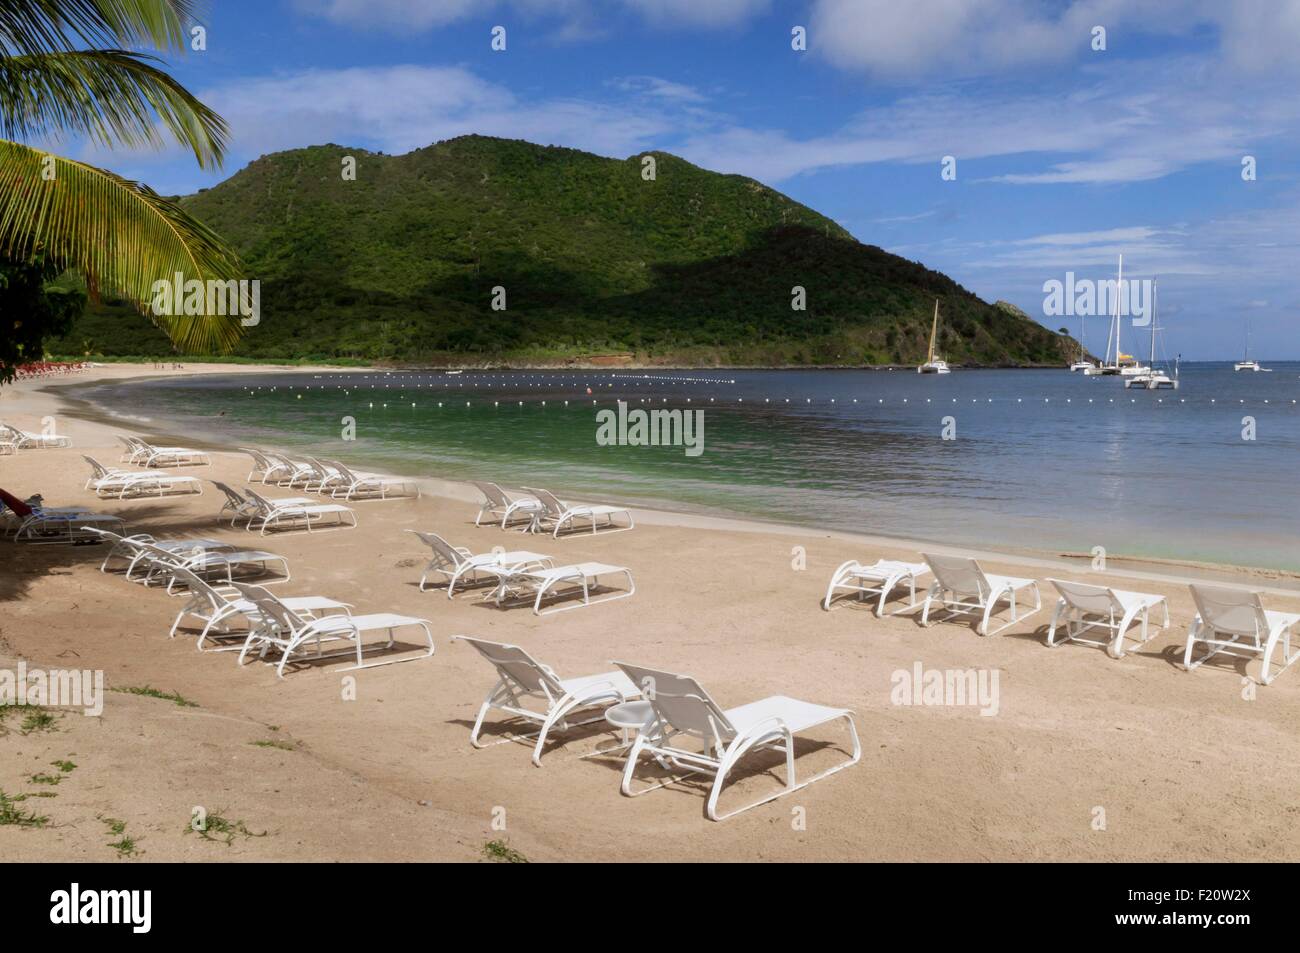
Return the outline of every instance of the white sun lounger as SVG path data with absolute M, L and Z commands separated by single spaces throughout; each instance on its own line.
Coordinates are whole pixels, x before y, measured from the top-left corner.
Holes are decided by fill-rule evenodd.
M 126 452 L 121 460 L 132 464 L 151 468 L 163 466 L 204 466 L 211 464 L 206 452 L 185 447 L 156 447 L 137 437 L 119 435 L 119 439 L 126 445 Z
M 1124 636 L 1136 620 L 1141 622 L 1139 642 L 1144 644 L 1149 638 L 1149 617 L 1151 609 L 1163 606 L 1163 621 L 1159 626 L 1160 630 L 1168 627 L 1170 620 L 1167 599 L 1163 596 L 1119 590 L 1103 586 L 1048 578 L 1060 595 L 1046 639 L 1048 647 L 1061 644 L 1056 638 L 1058 626 L 1064 622 L 1065 634 L 1061 641 L 1073 641 L 1105 648 L 1112 658 L 1119 659 L 1125 655 Z M 1100 629 L 1108 633 L 1103 642 L 1080 637 L 1092 629 Z
M 481 521 L 484 516 L 491 516 L 494 522 L 500 518 L 501 529 L 507 529 L 512 517 L 522 513 L 530 527 L 534 516 L 544 510 L 541 502 L 534 497 L 513 498 L 496 483 L 474 481 L 474 485 L 484 494 L 485 498 L 475 519 L 475 526 L 481 525 Z
M 125 536 L 109 531 L 96 529 L 92 531 L 104 541 L 110 543 L 110 548 L 101 564 L 100 571 L 107 574 L 114 560 L 121 560 L 124 565 L 119 567 L 124 573 L 126 578 L 131 578 L 132 570 L 142 557 L 141 544 L 148 543 L 170 554 L 185 554 L 200 551 L 234 550 L 236 547 L 218 540 L 207 538 L 158 539 L 149 534 L 136 534 Z
M 926 597 L 921 619 L 922 625 L 930 625 L 929 615 L 932 602 L 939 602 L 948 614 L 942 621 L 947 621 L 960 615 L 982 615 L 977 631 L 980 636 L 997 634 L 1041 609 L 1041 594 L 1036 580 L 987 574 L 973 558 L 922 553 L 935 576 Z M 989 619 L 1003 600 L 1010 605 L 1011 618 L 997 629 L 989 631 Z M 1018 595 L 1022 590 L 1031 590 L 1034 600 L 1034 609 L 1017 615 Z
M 312 532 L 315 523 L 331 516 L 336 517 L 331 526 L 335 529 L 351 528 L 357 525 L 355 513 L 348 507 L 338 504 L 302 503 L 287 499 L 275 499 L 263 497 L 250 487 L 247 490 L 248 499 L 256 505 L 258 510 L 250 520 L 247 528 L 251 531 L 254 523 L 259 523 L 258 532 L 264 536 L 269 528 L 278 528 L 282 526 L 304 525 L 308 532 Z
M 41 507 L 30 507 L 31 512 L 25 515 L 15 514 L 14 527 L 10 534 L 12 541 L 42 544 L 54 544 L 77 543 L 97 539 L 94 529 L 122 530 L 125 522 L 117 516 L 87 512 L 76 508 L 52 509 Z
M 629 753 L 622 777 L 621 793 L 635 797 L 682 779 L 678 776 L 635 792 L 631 787 L 638 761 L 644 753 L 666 770 L 714 777 L 706 807 L 710 820 L 722 820 L 798 790 L 854 764 L 861 759 L 861 748 L 851 710 L 824 706 L 777 695 L 724 711 L 693 678 L 615 661 L 642 693 L 653 711 L 653 720 L 642 728 Z M 720 814 L 717 803 L 729 774 L 748 753 L 763 751 L 777 751 L 785 754 L 786 776 L 784 789 Z M 851 758 L 800 782 L 797 777 L 794 750 L 794 735 L 843 719 L 853 744 Z M 691 747 L 684 747 L 678 738 L 694 739 Z
M 490 711 L 497 710 L 538 726 L 532 758 L 534 764 L 540 767 L 542 754 L 549 734 L 557 727 L 561 731 L 604 721 L 602 714 L 576 721 L 570 719 L 577 713 L 595 708 L 600 710 L 640 698 L 640 691 L 621 670 L 562 680 L 553 669 L 540 663 L 518 646 L 458 635 L 451 640 L 468 642 L 496 669 L 498 679 L 482 704 L 471 732 L 470 743 L 477 748 L 489 747 L 478 739 L 484 720 Z M 525 707 L 526 700 L 536 700 L 545 707 L 540 711 Z M 516 740 L 512 737 L 491 744 Z
M 499 606 L 508 599 L 526 598 L 532 601 L 534 614 L 541 615 L 576 609 L 629 597 L 635 593 L 635 585 L 629 568 L 594 562 L 575 564 L 543 569 L 525 568 L 513 571 L 505 567 L 496 570 L 499 576 L 499 586 L 490 596 Z M 600 584 L 600 578 L 611 575 L 622 575 L 626 581 L 626 589 L 609 591 L 595 599 L 591 598 L 593 590 L 604 589 Z M 544 600 L 560 600 L 580 594 L 582 601 L 576 604 L 552 606 L 546 609 L 541 608 Z
M 1274 611 L 1264 608 L 1260 592 L 1194 584 L 1190 587 L 1198 612 L 1189 629 L 1183 665 L 1189 672 L 1220 653 L 1233 657 L 1260 659 L 1260 683 L 1267 685 L 1300 657 L 1300 646 L 1293 651 L 1292 636 L 1300 620 L 1300 614 Z M 1191 660 L 1197 643 L 1212 649 L 1196 661 Z M 1281 645 L 1280 663 L 1275 671 L 1275 655 Z
M 231 514 L 230 526 L 234 526 L 240 518 L 244 518 L 246 527 L 261 511 L 261 507 L 250 499 L 246 498 L 226 484 L 218 481 L 209 481 L 225 495 L 226 500 L 216 518 L 219 522 L 229 510 Z M 317 501 L 311 498 L 295 497 L 293 498 L 278 498 L 277 501 L 283 505 L 314 505 Z
M 141 543 L 139 565 L 143 565 L 144 575 L 139 580 L 147 587 L 164 578 L 168 595 L 172 594 L 177 580 L 173 570 L 182 568 L 200 576 L 217 574 L 219 582 L 232 585 L 236 568 L 254 567 L 258 576 L 270 573 L 269 564 L 278 563 L 282 578 L 261 582 L 261 585 L 285 582 L 291 579 L 288 561 L 285 557 L 269 552 L 234 548 L 200 549 L 189 551 L 170 551 L 149 543 Z
M 578 520 L 589 521 L 593 536 L 600 528 L 607 532 L 618 532 L 633 529 L 634 523 L 631 510 L 626 507 L 592 504 L 565 504 L 547 490 L 525 487 L 524 489 L 533 494 L 541 504 L 542 510 L 534 513 L 528 531 L 540 532 L 550 528 L 553 537 L 559 538 L 561 531 L 570 526 L 575 527 Z M 613 517 L 621 515 L 627 518 L 627 525 L 619 525 Z
M 66 448 L 72 445 L 69 437 L 61 435 L 29 432 L 10 425 L 0 423 L 0 433 L 7 435 L 7 439 L 19 450 L 34 449 Z
M 172 571 L 185 587 L 186 602 L 180 610 L 169 632 L 169 637 L 174 638 L 182 621 L 188 617 L 202 622 L 203 626 L 197 639 L 196 648 L 202 652 L 204 643 L 214 632 L 222 636 L 239 635 L 241 644 L 215 651 L 242 650 L 248 632 L 232 633 L 227 622 L 237 616 L 243 616 L 251 627 L 261 622 L 262 617 L 255 603 L 247 599 L 233 586 L 214 586 L 186 569 L 178 568 Z M 318 596 L 280 597 L 280 602 L 300 617 L 311 616 L 324 612 L 331 614 L 348 614 L 351 608 L 350 604 Z
M 861 599 L 868 595 L 880 597 L 874 614 L 881 618 L 889 594 L 899 585 L 906 583 L 909 589 L 909 602 L 889 614 L 893 615 L 916 608 L 920 605 L 916 597 L 917 580 L 930 574 L 930 568 L 924 563 L 910 563 L 879 558 L 874 564 L 864 565 L 853 559 L 841 564 L 832 576 L 823 601 L 823 608 L 829 611 L 832 607 L 835 594 L 840 591 L 854 592 Z
M 284 678 L 284 668 L 293 657 L 311 645 L 316 648 L 315 659 L 355 656 L 356 664 L 342 671 L 360 670 L 430 657 L 436 652 L 430 622 L 424 619 L 389 613 L 368 614 L 357 616 L 339 613 L 316 617 L 296 612 L 264 588 L 237 583 L 233 586 L 247 600 L 255 604 L 260 618 L 251 629 L 237 661 L 242 665 L 249 653 L 255 651 L 261 659 L 272 649 L 278 650 L 281 656 L 276 669 L 278 677 Z M 374 631 L 387 632 L 386 649 L 395 645 L 394 630 L 412 626 L 421 628 L 427 641 L 427 651 L 418 656 L 364 663 L 362 633 Z M 325 642 L 351 642 L 352 648 L 336 652 L 322 653 Z
M 353 471 L 338 460 L 324 460 L 323 463 L 334 470 L 337 476 L 329 482 L 327 487 L 332 498 L 342 498 L 351 501 L 359 497 L 366 498 L 377 497 L 382 500 L 398 497 L 420 497 L 419 485 L 413 481 L 399 477 L 388 477 L 375 474 Z
M 125 471 L 107 468 L 90 456 L 82 456 L 92 466 L 92 474 L 87 483 L 87 488 L 92 488 L 100 498 L 126 499 L 144 496 L 189 495 L 201 495 L 202 485 L 198 479 L 188 476 L 175 476 L 161 470 L 145 471 Z
M 438 534 L 406 529 L 431 548 L 433 557 L 422 574 L 419 584 L 420 591 L 425 591 L 427 580 L 430 574 L 436 573 L 446 580 L 448 598 L 452 598 L 457 584 L 463 580 L 478 581 L 480 577 L 487 576 L 495 581 L 500 579 L 500 570 L 515 571 L 526 568 L 551 568 L 554 564 L 553 559 L 547 555 L 525 551 L 493 552 L 475 555 L 466 547 L 454 547 Z

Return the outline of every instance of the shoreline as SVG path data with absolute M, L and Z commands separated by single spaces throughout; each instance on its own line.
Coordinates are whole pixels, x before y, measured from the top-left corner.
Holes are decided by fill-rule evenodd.
M 823 535 L 829 538 L 879 547 L 925 549 L 982 559 L 1015 561 L 1040 568 L 1074 572 L 1089 570 L 1092 554 L 1025 547 L 987 546 L 957 546 L 934 540 L 863 533 L 810 524 L 770 521 L 716 507 L 709 514 L 679 511 L 666 501 L 638 501 L 634 506 L 636 518 L 657 525 L 694 529 L 712 529 L 791 536 Z M 1224 563 L 1116 555 L 1106 557 L 1107 572 L 1138 580 L 1177 583 L 1200 581 L 1239 582 L 1245 579 L 1271 593 L 1287 596 L 1300 594 L 1300 571 Z M 111 411 L 73 393 L 79 387 L 94 386 L 101 381 L 71 380 L 36 387 L 59 401 L 65 415 L 104 427 L 137 431 L 156 440 L 177 441 L 209 451 L 240 453 L 214 433 L 182 433 L 178 422 L 155 418 L 147 425 L 114 416 Z M 466 481 L 372 467 L 371 471 L 418 481 L 422 492 L 462 502 L 478 501 L 480 493 Z M 227 373 L 226 365 L 201 365 L 165 372 L 139 365 L 108 365 L 139 368 L 142 373 L 121 377 L 115 383 L 126 384 L 169 378 L 212 376 Z M 244 369 L 234 373 L 286 373 L 317 374 L 325 370 L 340 371 L 325 365 L 232 365 Z M 350 368 L 357 373 L 373 373 L 385 367 Z M 607 502 L 628 502 L 612 496 Z
M 1196 609 L 1178 571 L 1159 566 L 1097 573 L 1054 560 L 1053 574 L 1158 594 L 1168 599 L 1171 622 L 1117 660 L 1088 645 L 1044 646 L 1056 593 L 1042 581 L 1042 608 L 996 636 L 982 637 L 961 621 L 921 626 L 915 609 L 877 618 L 872 604 L 849 599 L 823 609 L 827 580 L 844 560 L 917 559 L 909 546 L 860 535 L 639 509 L 635 532 L 550 538 L 475 526 L 474 493 L 449 481 L 424 498 L 352 503 L 359 525 L 344 531 L 255 535 L 216 521 L 220 494 L 103 501 L 84 489 L 83 452 L 117 463 L 115 433 L 137 430 L 67 415 L 55 421 L 75 445 L 0 457 L 0 485 L 22 496 L 39 491 L 52 506 L 81 505 L 125 519 L 130 533 L 204 537 L 285 557 L 293 579 L 270 586 L 277 595 L 337 598 L 361 613 L 394 613 L 428 620 L 437 649 L 433 657 L 356 672 L 347 660 L 304 659 L 281 680 L 265 662 L 197 648 L 194 624 L 167 636 L 184 599 L 99 571 L 106 547 L 1 543 L 9 568 L 1 577 L 0 669 L 100 671 L 107 690 L 101 717 L 49 708 L 47 726 L 0 706 L 0 792 L 49 821 L 36 828 L 0 825 L 0 854 L 17 861 L 483 861 L 489 845 L 503 843 L 533 861 L 895 861 L 1134 860 L 1291 859 L 1300 855 L 1300 829 L 1260 804 L 1288 804 L 1300 782 L 1293 727 L 1300 667 L 1258 688 L 1246 663 L 1218 657 L 1189 674 L 1181 665 L 1187 625 Z M 612 659 L 693 675 L 725 709 L 776 695 L 852 710 L 862 744 L 861 763 L 798 793 L 717 824 L 704 817 L 705 787 L 683 783 L 632 800 L 619 793 L 622 756 L 600 751 L 618 737 L 601 724 L 556 736 L 536 768 L 528 744 L 492 715 L 480 750 L 468 738 L 494 673 L 458 634 L 519 646 L 567 679 L 610 671 Z M 547 617 L 482 601 L 483 590 L 418 587 L 430 551 L 406 530 L 432 531 L 477 553 L 525 545 L 565 564 L 590 561 L 628 567 L 635 577 L 635 596 Z M 895 687 L 918 672 L 999 673 L 997 707 L 898 701 Z M 33 430 L 45 415 L 62 414 L 66 393 L 40 380 L 0 390 L 0 418 Z M 816 729 L 796 746 L 800 776 L 821 772 L 846 757 L 843 731 Z M 776 758 L 729 783 L 722 804 L 739 804 L 779 789 L 783 760 Z M 244 455 L 221 449 L 209 465 L 171 471 L 239 486 L 249 466 Z M 213 843 L 188 832 L 196 804 L 249 833 Z M 1044 580 L 1046 562 L 990 553 L 987 571 Z M 126 858 L 115 852 L 103 818 L 120 823 L 141 853 Z M 1300 594 L 1267 596 L 1271 610 L 1300 612 Z M 34 779 L 64 762 L 74 766 L 56 787 Z M 1096 805 L 1106 806 L 1108 830 L 1092 825 Z M 399 636 L 399 649 L 419 651 L 423 639 Z M 806 810 L 806 826 L 790 825 L 791 808 Z M 1236 579 L 1258 587 L 1260 578 L 1238 571 Z

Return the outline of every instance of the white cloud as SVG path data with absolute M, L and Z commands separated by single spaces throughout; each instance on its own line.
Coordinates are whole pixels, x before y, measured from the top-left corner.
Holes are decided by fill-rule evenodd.
M 602 3 L 595 0 L 295 0 L 297 7 L 305 12 L 347 25 L 416 32 L 496 11 L 515 12 L 530 18 L 559 18 L 565 21 L 561 34 L 571 37 L 577 24 L 593 24 L 608 12 L 609 0 Z M 640 14 L 647 21 L 658 26 L 695 26 L 718 27 L 736 24 L 769 8 L 771 0 L 619 0 L 622 7 Z
M 1300 55 L 1293 40 L 1300 31 L 1300 0 L 1072 0 L 1050 4 L 1032 0 L 815 0 L 810 24 L 810 48 L 838 67 L 864 71 L 882 79 L 955 78 L 1062 64 L 1087 58 L 1115 57 L 1118 62 L 1139 52 L 1146 38 L 1155 36 L 1187 38 L 1207 28 L 1216 33 L 1223 62 L 1237 70 L 1254 73 L 1281 68 L 1300 68 Z M 1107 32 L 1107 51 L 1096 53 L 1091 48 L 1093 26 L 1103 26 Z

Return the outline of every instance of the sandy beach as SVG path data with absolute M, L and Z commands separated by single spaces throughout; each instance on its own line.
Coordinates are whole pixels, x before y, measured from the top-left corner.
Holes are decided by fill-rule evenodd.
M 109 690 L 101 717 L 56 712 L 52 726 L 26 728 L 20 711 L 0 719 L 0 791 L 49 821 L 41 827 L 0 826 L 0 855 L 17 860 L 117 861 L 115 821 L 134 839 L 137 860 L 485 860 L 484 845 L 500 841 L 532 861 L 681 860 L 1293 860 L 1300 857 L 1300 834 L 1290 823 L 1300 806 L 1300 743 L 1293 732 L 1300 674 L 1289 670 L 1268 686 L 1255 686 L 1244 663 L 1216 660 L 1189 674 L 1180 665 L 1192 604 L 1185 579 L 1203 574 L 1174 565 L 1114 566 L 1105 574 L 1044 559 L 980 553 L 989 571 L 1043 579 L 1051 574 L 1168 596 L 1173 624 L 1119 661 L 1087 645 L 1043 646 L 1055 593 L 1045 582 L 1043 611 L 987 639 L 960 621 L 922 628 L 912 613 L 877 619 L 864 604 L 820 607 L 830 573 L 846 559 L 918 559 L 917 547 L 894 541 L 638 509 L 634 532 L 554 539 L 474 526 L 477 494 L 471 487 L 428 478 L 422 499 L 356 503 L 357 529 L 260 537 L 215 522 L 223 498 L 207 483 L 201 496 L 99 502 L 87 489 L 83 452 L 116 465 L 119 432 L 186 442 L 186 435 L 114 427 L 81 412 L 49 385 L 166 373 L 266 371 L 264 367 L 190 365 L 177 372 L 120 365 L 0 389 L 0 419 L 35 431 L 51 415 L 74 447 L 0 456 L 0 486 L 21 498 L 39 492 L 50 506 L 84 505 L 125 518 L 131 532 L 214 537 L 264 548 L 289 558 L 294 578 L 273 588 L 278 595 L 326 595 L 356 605 L 356 612 L 397 612 L 430 620 L 438 647 L 434 658 L 348 674 L 343 662 L 302 666 L 281 680 L 266 663 L 237 666 L 233 654 L 196 652 L 194 636 L 166 637 L 181 600 L 98 571 L 105 547 L 0 544 L 0 667 L 102 669 Z M 609 671 L 613 659 L 694 675 L 725 708 L 780 694 L 855 711 L 862 762 L 815 785 L 718 824 L 704 817 L 705 787 L 681 783 L 631 800 L 618 792 L 622 758 L 592 753 L 614 733 L 580 729 L 552 744 L 538 769 L 522 743 L 472 749 L 469 729 L 495 674 L 456 634 L 519 644 L 565 677 Z M 406 529 L 431 530 L 478 553 L 500 546 L 538 550 L 565 562 L 597 561 L 630 567 L 638 591 L 629 599 L 546 617 L 480 602 L 480 593 L 417 589 L 427 551 Z M 899 705 L 891 697 L 895 673 L 930 669 L 998 672 L 996 714 L 971 706 Z M 1300 611 L 1296 579 L 1241 569 L 1233 581 L 1265 590 L 1271 609 Z M 800 773 L 827 767 L 847 756 L 842 732 L 829 728 L 798 747 Z M 244 486 L 249 457 L 227 448 L 205 466 L 171 471 Z M 188 831 L 196 806 L 235 825 L 230 842 Z M 739 779 L 725 801 L 777 790 L 777 774 L 759 771 Z M 147 687 L 180 696 L 192 705 L 128 691 Z M 355 675 L 356 698 L 346 698 L 345 674 Z

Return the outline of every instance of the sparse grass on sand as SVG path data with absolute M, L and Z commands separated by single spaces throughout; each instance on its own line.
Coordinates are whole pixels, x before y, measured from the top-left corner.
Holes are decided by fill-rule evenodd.
M 510 847 L 508 841 L 500 840 L 493 840 L 485 844 L 482 853 L 490 861 L 496 863 L 529 863 L 526 857 L 520 852 Z
M 218 812 L 214 812 L 207 815 L 203 820 L 200 827 L 196 828 L 193 824 L 185 828 L 184 834 L 198 833 L 202 839 L 222 843 L 228 846 L 232 845 L 237 835 L 247 838 L 266 837 L 268 832 L 252 832 L 243 820 L 231 821 Z
M 171 701 L 181 707 L 200 707 L 197 703 L 187 699 L 176 692 L 166 692 L 147 685 L 135 687 L 116 687 L 109 690 L 116 692 L 154 698 Z

